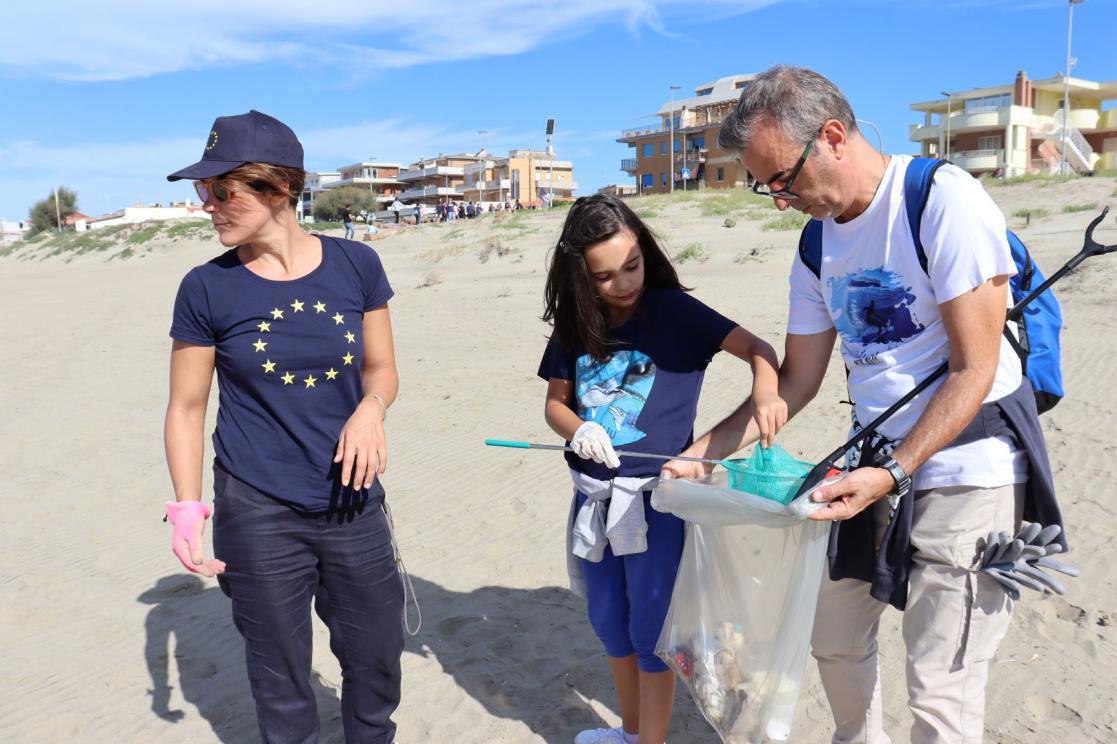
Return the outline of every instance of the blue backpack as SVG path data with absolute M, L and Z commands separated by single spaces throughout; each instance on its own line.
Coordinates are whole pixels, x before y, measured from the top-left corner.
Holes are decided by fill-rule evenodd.
M 1027 306 L 1019 320 L 1019 340 L 1005 327 L 1005 335 L 1020 358 L 1023 371 L 1034 389 L 1038 411 L 1042 413 L 1054 407 L 1064 395 L 1059 354 L 1059 337 L 1062 321 L 1059 305 L 1050 287 Z M 914 158 L 907 167 L 904 179 L 904 203 L 920 266 L 927 272 L 927 259 L 920 237 L 920 225 L 936 170 L 949 161 L 928 158 Z M 1014 303 L 1023 300 L 1033 288 L 1043 283 L 1045 278 L 1020 239 L 1009 229 L 1007 237 L 1017 272 L 1010 280 L 1010 289 Z M 799 254 L 802 261 L 816 276 L 820 276 L 822 251 L 822 221 L 810 220 L 802 231 L 799 244 Z

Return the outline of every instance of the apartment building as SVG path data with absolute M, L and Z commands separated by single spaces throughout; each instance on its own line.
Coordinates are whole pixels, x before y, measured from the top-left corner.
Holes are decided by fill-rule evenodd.
M 506 157 L 491 157 L 483 149 L 478 155 L 478 159 L 464 168 L 463 198 L 473 201 L 485 203 L 511 201 L 529 207 L 572 201 L 578 185 L 574 178 L 572 161 L 557 160 L 553 150 L 511 149 Z
M 1117 81 L 1097 82 L 1072 77 L 1066 81 L 1061 74 L 1042 80 L 1031 80 L 1021 70 L 1012 84 L 945 93 L 946 97 L 912 104 L 911 109 L 924 114 L 923 124 L 911 125 L 909 139 L 918 144 L 922 156 L 943 156 L 975 175 L 992 174 L 1009 177 L 1031 172 L 1059 173 L 1062 162 L 1064 132 L 1066 136 L 1066 160 L 1069 167 L 1080 173 L 1117 168 Z M 1069 86 L 1069 113 L 1064 116 L 1064 84 Z
M 475 164 L 483 158 L 478 154 L 461 153 L 453 155 L 443 155 L 414 162 L 399 174 L 398 178 L 403 185 L 403 189 L 397 197 L 402 201 L 410 203 L 417 202 L 433 205 L 447 200 L 458 201 L 466 197 L 462 187 L 466 181 L 464 173 L 466 165 Z
M 398 163 L 373 161 L 362 161 L 340 167 L 337 171 L 327 172 L 307 172 L 301 200 L 296 211 L 301 215 L 312 215 L 314 202 L 318 195 L 325 191 L 348 186 L 370 190 L 375 193 L 378 204 L 382 209 L 395 200 L 405 185 L 398 178 L 402 165 Z
M 307 171 L 301 198 L 296 210 L 297 216 L 300 220 L 313 214 L 313 206 L 317 195 L 341 179 L 340 171 L 326 172 L 317 172 Z
M 621 159 L 621 170 L 634 177 L 638 194 L 661 193 L 670 191 L 672 180 L 675 189 L 726 188 L 745 185 L 750 181 L 746 169 L 737 160 L 736 153 L 717 148 L 717 134 L 721 124 L 739 99 L 742 90 L 756 75 L 748 74 L 730 76 L 697 86 L 693 96 L 671 100 L 663 104 L 651 117 L 655 122 L 651 125 L 623 130 L 617 141 L 635 150 L 635 157 Z M 674 131 L 674 144 L 668 144 Z

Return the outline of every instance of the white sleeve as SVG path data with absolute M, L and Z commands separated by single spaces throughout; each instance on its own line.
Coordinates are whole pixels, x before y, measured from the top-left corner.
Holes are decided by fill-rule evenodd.
M 1003 215 L 979 181 L 955 166 L 949 164 L 938 168 L 923 215 L 920 234 L 928 262 L 928 272 L 938 305 L 951 300 L 981 285 L 995 276 L 1014 275 L 1016 270 L 1006 236 L 1006 224 Z
M 787 331 L 789 334 L 808 335 L 822 332 L 834 328 L 833 321 L 828 311 L 821 289 L 821 282 L 796 254 L 793 260 L 789 281 L 790 285 L 789 310 Z

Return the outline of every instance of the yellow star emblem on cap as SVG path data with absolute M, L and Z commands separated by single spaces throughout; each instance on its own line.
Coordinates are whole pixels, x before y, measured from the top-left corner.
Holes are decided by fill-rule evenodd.
M 260 352 L 266 350 L 267 343 L 257 338 L 257 341 L 253 344 L 255 348 L 256 352 Z
M 309 374 L 303 381 L 307 388 L 311 388 L 315 386 L 316 378 Z
M 294 383 L 295 376 L 288 372 L 281 376 L 284 384 L 285 385 L 289 385 Z
M 351 353 L 347 353 L 346 355 L 342 357 L 345 365 L 350 365 L 354 358 Z
M 327 380 L 333 380 L 337 377 L 338 373 L 335 369 L 331 368 L 325 372 Z
M 265 321 L 261 321 L 258 326 L 257 326 L 260 332 L 270 332 L 270 323 Z
M 261 366 L 263 367 L 265 374 L 270 373 L 275 371 L 275 363 L 269 359 L 264 362 Z
M 340 313 L 336 313 L 332 318 L 335 322 L 336 326 L 344 323 L 344 318 Z
M 303 307 L 304 303 L 296 299 L 295 299 L 291 306 L 294 312 L 299 312 L 303 311 Z
M 326 310 L 326 305 L 319 300 L 313 307 L 314 307 L 317 313 L 324 313 Z
M 350 344 L 355 343 L 355 336 L 353 332 L 345 332 L 345 337 Z
M 273 320 L 283 319 L 284 315 L 284 311 L 283 311 L 275 307 L 271 313 L 273 317 Z

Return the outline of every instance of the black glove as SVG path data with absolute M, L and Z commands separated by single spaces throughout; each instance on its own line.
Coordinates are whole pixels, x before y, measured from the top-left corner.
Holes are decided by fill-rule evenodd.
M 1044 593 L 1051 592 L 1061 595 L 1067 593 L 1064 584 L 1041 569 L 1056 571 L 1075 578 L 1080 574 L 1078 567 L 1054 560 L 1048 556 L 1062 552 L 1062 545 L 1054 541 L 1063 532 L 1059 525 L 1044 527 L 1037 523 L 1025 523 L 1015 537 L 1006 532 L 990 532 L 985 541 L 978 571 L 986 573 L 996 580 L 1014 601 L 1019 599 L 1021 586 Z

